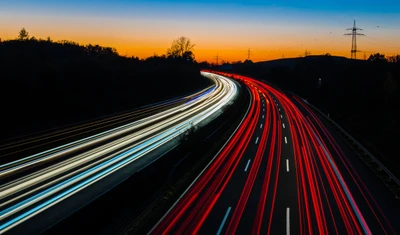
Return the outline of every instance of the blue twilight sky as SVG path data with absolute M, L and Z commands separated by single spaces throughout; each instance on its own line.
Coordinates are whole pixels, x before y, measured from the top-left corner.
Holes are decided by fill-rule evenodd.
M 400 1 L 394 0 L 330 0 L 326 1 L 318 0 L 284 0 L 279 1 L 257 0 L 183 0 L 171 0 L 167 1 L 151 0 L 71 0 L 67 1 L 37 0 L 2 0 L 0 4 L 2 6 L 21 6 L 26 5 L 35 6 L 39 8 L 44 6 L 53 7 L 65 6 L 75 8 L 73 7 L 93 8 L 93 10 L 107 10 L 109 7 L 114 8 L 122 7 L 122 9 L 128 6 L 145 6 L 158 5 L 169 6 L 175 9 L 178 5 L 187 7 L 194 6 L 216 7 L 221 6 L 230 6 L 240 11 L 240 7 L 278 7 L 301 10 L 314 11 L 339 12 L 348 12 L 383 13 L 399 13 L 400 9 Z
M 100 0 L 71 0 L 67 1 L 33 0 L 0 0 L 0 38 L 14 38 L 20 28 L 25 27 L 31 35 L 44 38 L 50 36 L 56 39 L 68 39 L 83 43 L 98 43 L 103 45 L 116 47 L 121 54 L 134 55 L 145 57 L 157 53 L 162 54 L 173 39 L 180 36 L 188 36 L 196 45 L 196 57 L 201 60 L 210 60 L 216 53 L 225 54 L 226 60 L 235 60 L 244 59 L 247 48 L 252 48 L 255 60 L 263 60 L 281 57 L 299 56 L 306 49 L 316 54 L 327 52 L 339 55 L 349 56 L 350 38 L 342 35 L 352 26 L 353 20 L 357 20 L 357 26 L 364 29 L 366 36 L 359 39 L 359 49 L 366 53 L 382 52 L 388 54 L 400 53 L 400 0 L 346 0 L 327 1 L 319 0 L 298 0 L 272 1 L 250 0 L 217 1 L 205 0 L 200 1 L 190 0 L 159 1 L 117 0 L 110 1 Z

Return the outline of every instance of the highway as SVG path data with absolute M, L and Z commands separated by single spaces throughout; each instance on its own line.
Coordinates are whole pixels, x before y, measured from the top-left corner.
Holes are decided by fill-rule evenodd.
M 73 124 L 53 130 L 49 130 L 17 138 L 5 140 L 0 145 L 0 155 L 3 164 L 40 152 L 53 148 L 103 132 L 116 128 L 169 109 L 189 101 L 205 92 L 214 88 L 214 86 L 210 87 L 191 95 L 175 98 L 145 106 L 139 108 L 134 110 L 99 118 L 92 120 Z
M 230 139 L 204 170 L 151 230 L 148 234 L 327 234 L 400 234 L 400 202 L 379 179 L 356 155 L 339 136 L 322 122 L 307 105 L 305 101 L 298 97 L 251 78 L 228 73 L 214 72 L 242 82 L 247 86 L 252 98 L 248 112 Z
M 1 150 L 11 150 L 0 166 L 0 233 L 19 233 L 24 232 L 35 233 L 43 231 L 34 229 L 35 223 L 25 226 L 30 221 L 44 221 L 51 217 L 51 210 L 66 201 L 73 199 L 62 210 L 55 209 L 53 216 L 62 219 L 61 211 L 67 210 L 65 216 L 78 209 L 85 203 L 98 196 L 96 192 L 100 189 L 106 192 L 114 184 L 132 174 L 130 166 L 134 166 L 137 172 L 158 157 L 179 143 L 178 136 L 193 126 L 201 126 L 214 116 L 221 112 L 221 108 L 231 102 L 236 97 L 238 86 L 231 80 L 219 75 L 203 72 L 203 75 L 213 80 L 215 86 L 193 95 L 181 99 L 163 103 L 128 115 L 128 119 L 134 117 L 135 121 L 122 125 L 117 125 L 121 119 L 127 119 L 125 115 L 73 127 L 65 131 L 46 133 L 38 138 L 32 138 L 28 141 L 15 141 L 8 145 L 3 145 Z M 68 139 L 85 131 L 93 131 L 98 125 L 107 130 L 49 149 L 13 160 L 12 156 L 24 148 L 29 150 L 42 148 L 50 140 Z M 50 221 L 45 226 L 50 226 L 56 221 Z M 47 217 L 41 218 L 45 212 L 49 212 Z M 86 202 L 77 202 L 85 197 Z M 92 189 L 93 193 L 87 192 L 96 186 L 96 190 Z M 105 183 L 108 178 L 113 182 Z M 113 129 L 108 126 L 112 122 Z

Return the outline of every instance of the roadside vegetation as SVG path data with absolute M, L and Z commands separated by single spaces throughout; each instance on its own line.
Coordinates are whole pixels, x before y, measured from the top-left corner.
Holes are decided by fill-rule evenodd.
M 29 34 L 27 30 L 22 29 L 15 39 L 0 41 L 0 94 L 2 117 L 0 140 L 40 131 L 136 108 L 141 106 L 198 91 L 208 86 L 212 83 L 200 75 L 200 71 L 193 52 L 194 46 L 188 38 L 182 37 L 174 40 L 165 55 L 156 55 L 143 59 L 133 56 L 129 57 L 119 55 L 115 48 L 105 47 L 98 45 L 81 45 L 75 42 L 66 40 L 54 41 L 49 37 L 45 39 L 37 39 Z

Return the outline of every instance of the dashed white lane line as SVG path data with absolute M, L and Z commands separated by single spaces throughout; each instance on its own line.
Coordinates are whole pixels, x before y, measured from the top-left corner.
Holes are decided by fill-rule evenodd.
M 249 159 L 244 170 L 246 172 L 250 164 L 251 160 Z
M 264 119 L 264 115 L 262 115 L 263 120 Z
M 285 124 L 284 123 L 282 124 L 283 128 L 285 128 Z
M 288 206 L 286 209 L 286 235 L 290 235 L 290 209 Z
M 260 126 L 260 130 L 263 126 L 263 125 L 262 123 Z
M 289 159 L 286 159 L 286 164 L 287 172 L 289 172 Z
M 218 230 L 217 233 L 217 235 L 220 235 L 224 225 L 225 224 L 231 210 L 231 208 L 230 206 L 227 210 L 227 211 Z
M 285 138 L 285 144 L 287 144 L 287 137 L 285 135 L 284 140 Z
M 281 118 L 284 118 L 282 117 L 284 116 L 280 115 Z
M 258 143 L 259 137 L 257 137 L 255 143 L 256 145 Z M 285 138 L 286 138 L 286 137 L 285 136 Z

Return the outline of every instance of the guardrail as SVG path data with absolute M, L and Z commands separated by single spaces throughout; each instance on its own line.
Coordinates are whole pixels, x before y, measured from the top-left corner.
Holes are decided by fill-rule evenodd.
M 301 99 L 308 105 L 322 116 L 331 123 L 333 127 L 337 129 L 342 136 L 348 141 L 352 142 L 352 147 L 355 148 L 357 154 L 372 170 L 384 183 L 395 196 L 398 199 L 400 199 L 400 180 L 371 153 L 354 138 L 339 125 L 329 117 L 329 114 L 327 115 L 311 104 L 305 99 L 291 92 L 294 96 L 295 95 Z

